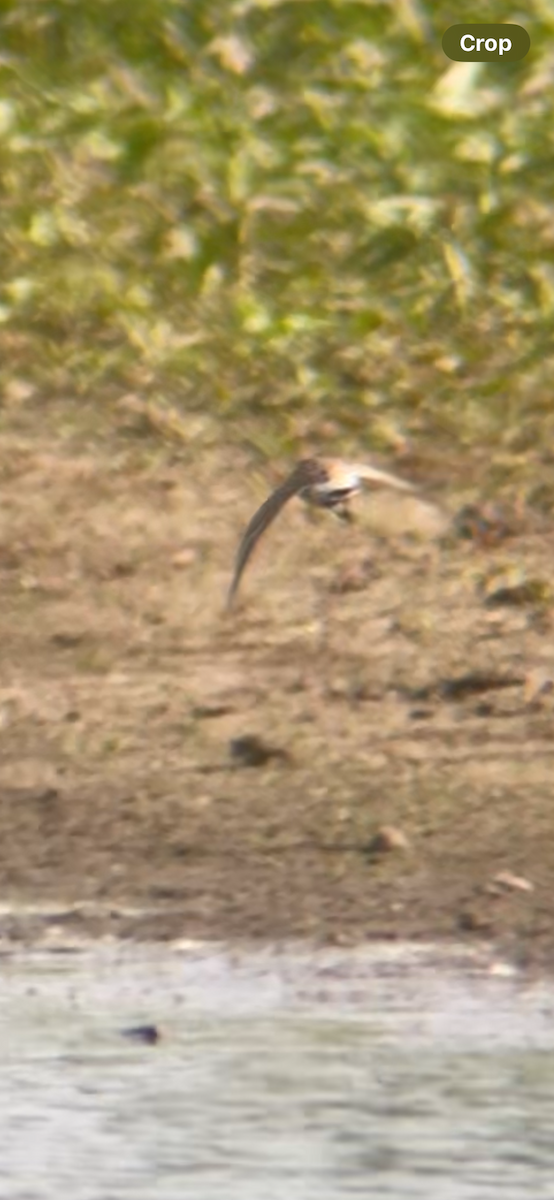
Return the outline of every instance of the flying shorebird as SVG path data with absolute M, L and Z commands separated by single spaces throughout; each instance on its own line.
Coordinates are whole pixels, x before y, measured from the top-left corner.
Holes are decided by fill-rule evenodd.
M 233 575 L 227 598 L 227 609 L 232 607 L 243 573 L 259 539 L 290 498 L 297 495 L 312 506 L 331 509 L 343 520 L 352 520 L 348 505 L 350 500 L 364 485 L 387 486 L 404 491 L 413 491 L 414 487 L 395 476 L 366 464 L 345 462 L 339 459 L 309 458 L 299 462 L 288 477 L 276 488 L 255 513 L 247 526 L 238 548 Z

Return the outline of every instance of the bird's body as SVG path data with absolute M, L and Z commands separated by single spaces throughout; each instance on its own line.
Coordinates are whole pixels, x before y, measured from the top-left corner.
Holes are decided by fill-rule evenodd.
M 366 464 L 344 462 L 338 459 L 310 458 L 299 462 L 288 477 L 276 488 L 256 512 L 249 523 L 239 545 L 236 557 L 232 581 L 228 592 L 227 607 L 231 607 L 237 592 L 243 572 L 259 539 L 290 498 L 296 495 L 315 507 L 331 509 L 344 520 L 350 519 L 349 501 L 365 485 L 386 486 L 405 491 L 413 491 L 412 486 L 393 475 Z

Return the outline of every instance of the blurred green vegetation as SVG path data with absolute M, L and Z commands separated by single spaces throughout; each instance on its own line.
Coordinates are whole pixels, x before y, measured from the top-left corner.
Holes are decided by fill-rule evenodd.
M 201 429 L 203 417 L 225 421 L 225 434 L 288 450 L 310 436 L 391 448 L 416 434 L 499 448 L 516 456 L 552 438 L 554 354 L 554 2 L 540 0 L 512 9 L 493 0 L 480 3 L 359 0 L 114 0 L 13 0 L 0 13 L 0 150 L 2 202 L 0 278 L 0 389 L 7 405 L 66 395 L 75 404 L 112 405 L 125 395 L 182 413 L 183 436 Z M 443 30 L 463 20 L 520 22 L 531 35 L 531 52 L 521 64 L 452 64 L 440 50 Z

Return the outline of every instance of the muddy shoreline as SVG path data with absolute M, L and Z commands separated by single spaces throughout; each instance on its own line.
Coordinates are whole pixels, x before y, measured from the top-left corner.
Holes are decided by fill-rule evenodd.
M 261 476 L 214 447 L 201 456 L 45 429 L 19 419 L 5 425 L 0 452 L 0 590 L 3 625 L 0 660 L 0 938 L 16 942 L 41 936 L 41 914 L 19 920 L 10 905 L 60 905 L 60 922 L 77 935 L 163 940 L 186 938 L 278 941 L 289 938 L 352 946 L 373 939 L 494 943 L 505 957 L 550 968 L 554 962 L 554 844 L 552 829 L 554 705 L 549 677 L 554 674 L 550 585 L 554 534 L 547 519 L 528 514 L 517 531 L 500 540 L 438 535 L 426 511 L 377 505 L 370 524 L 364 509 L 347 533 L 326 520 L 308 521 L 300 504 L 291 505 L 253 566 L 235 617 L 221 612 L 236 538 L 265 484 Z M 442 497 L 439 482 L 433 497 L 451 513 L 479 491 L 468 487 Z

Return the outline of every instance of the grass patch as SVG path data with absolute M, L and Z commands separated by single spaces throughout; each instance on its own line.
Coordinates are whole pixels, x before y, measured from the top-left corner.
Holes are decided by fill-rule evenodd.
M 306 439 L 389 449 L 402 447 L 412 436 L 498 450 L 509 470 L 538 459 L 554 433 L 552 400 L 554 300 L 553 14 L 545 3 L 529 4 L 524 20 L 500 4 L 357 3 L 340 0 L 212 0 L 184 5 L 173 0 L 105 0 L 91 7 L 66 0 L 13 0 L 0 16 L 0 108 L 2 203 L 0 298 L 0 387 L 7 406 L 67 395 L 75 406 L 137 403 L 149 426 L 195 439 L 214 420 L 230 438 L 254 443 L 263 454 L 294 453 Z M 444 58 L 442 33 L 453 22 L 519 20 L 531 35 L 531 51 L 523 63 L 459 65 Z

